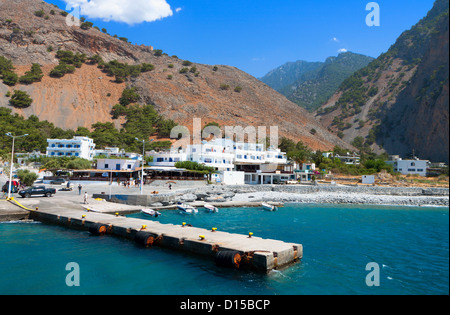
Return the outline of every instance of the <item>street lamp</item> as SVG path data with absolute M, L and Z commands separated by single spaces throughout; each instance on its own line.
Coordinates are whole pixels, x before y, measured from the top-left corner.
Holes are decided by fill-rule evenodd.
M 29 135 L 27 134 L 19 136 L 13 136 L 11 132 L 9 132 L 5 134 L 5 135 L 13 138 L 12 147 L 11 161 L 9 178 L 8 195 L 8 200 L 12 199 L 11 198 L 11 194 L 12 176 L 13 167 L 14 149 L 15 139 L 27 136 Z
M 145 140 L 141 140 L 136 137 L 135 139 L 138 141 L 142 141 L 143 145 L 143 149 L 142 164 L 141 175 L 140 188 L 140 192 L 141 196 L 143 194 L 143 190 L 144 174 L 145 156 Z

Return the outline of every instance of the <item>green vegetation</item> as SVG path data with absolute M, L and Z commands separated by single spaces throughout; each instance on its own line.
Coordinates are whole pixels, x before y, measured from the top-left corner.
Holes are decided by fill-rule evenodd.
M 80 28 L 84 30 L 88 30 L 93 27 L 93 23 L 91 22 L 86 22 L 88 21 L 81 23 Z
M 9 108 L 0 107 L 0 156 L 4 156 L 10 152 L 11 148 L 11 138 L 6 136 L 5 133 L 11 132 L 16 135 L 29 134 L 29 136 L 21 138 L 16 141 L 16 148 L 18 152 L 31 152 L 35 149 L 45 153 L 47 145 L 47 138 L 54 138 L 71 139 L 75 134 L 75 132 L 71 130 L 66 131 L 60 128 L 56 128 L 53 124 L 46 121 L 39 121 L 38 117 L 33 115 L 26 119 L 23 117 L 16 114 L 12 115 L 12 110 Z
M 35 181 L 37 180 L 38 176 L 37 174 L 28 170 L 21 170 L 21 169 L 17 171 L 17 175 L 21 183 L 25 185 L 26 186 L 32 186 Z
M 65 74 L 70 73 L 74 73 L 75 71 L 75 67 L 72 65 L 67 65 L 66 63 L 62 62 L 60 62 L 58 66 L 56 66 L 52 71 L 51 69 L 50 75 L 51 77 L 60 78 L 64 76 Z
M 189 72 L 189 68 L 185 67 L 183 68 L 178 72 L 181 74 L 188 73 Z
M 17 82 L 18 78 L 17 74 L 14 73 L 14 67 L 11 60 L 8 59 L 2 56 L 0 56 L 0 77 L 3 81 L 3 83 L 10 86 L 14 86 Z
M 44 76 L 40 65 L 36 63 L 33 63 L 30 71 L 27 71 L 24 76 L 20 77 L 19 79 L 20 83 L 25 84 L 31 84 L 35 82 L 40 82 L 43 77 Z
M 122 95 L 120 99 L 119 100 L 120 105 L 125 106 L 129 105 L 129 104 L 138 102 L 140 99 L 140 95 L 137 93 L 135 88 L 126 88 L 122 93 Z
M 6 72 L 2 75 L 3 83 L 10 86 L 14 86 L 18 81 L 18 79 L 19 79 L 17 74 L 13 72 Z
M 388 156 L 364 152 L 360 152 L 361 160 L 361 164 L 357 165 L 348 165 L 342 162 L 337 158 L 332 159 L 324 157 L 321 151 L 314 152 L 301 141 L 297 143 L 284 137 L 280 139 L 279 147 L 281 151 L 287 153 L 288 158 L 298 163 L 313 162 L 319 170 L 332 171 L 333 173 L 349 175 L 365 175 L 374 174 L 384 170 L 390 173 L 393 173 L 393 169 L 392 165 L 388 165 L 384 162 Z M 338 155 L 343 156 L 347 155 L 347 150 L 337 146 L 333 150 L 334 155 L 338 154 Z
M 174 167 L 179 168 L 186 169 L 197 173 L 204 174 L 210 174 L 215 173 L 215 168 L 213 167 L 208 167 L 203 165 L 196 162 L 186 161 L 182 162 L 176 162 Z
M 33 101 L 30 96 L 26 92 L 18 90 L 15 90 L 14 93 L 9 101 L 12 106 L 18 108 L 25 108 L 29 107 L 32 103 Z
M 34 14 L 35 16 L 40 17 L 44 17 L 45 13 L 43 10 L 37 10 L 39 11 L 35 11 Z

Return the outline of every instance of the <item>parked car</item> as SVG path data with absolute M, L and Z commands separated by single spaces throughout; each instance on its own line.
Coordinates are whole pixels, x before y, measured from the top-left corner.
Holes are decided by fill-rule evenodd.
M 50 184 L 55 185 L 61 185 L 66 183 L 65 179 L 61 178 L 56 178 L 58 179 L 52 180 L 51 179 Z
M 49 197 L 56 193 L 56 189 L 52 188 L 47 188 L 44 186 L 34 186 L 27 189 L 19 191 L 19 195 L 23 198 L 28 198 L 32 196 L 39 195 Z

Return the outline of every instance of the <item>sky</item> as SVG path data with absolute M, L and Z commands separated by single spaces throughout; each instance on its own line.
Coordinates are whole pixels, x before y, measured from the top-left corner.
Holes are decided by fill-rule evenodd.
M 337 56 L 340 52 L 349 51 L 375 57 L 388 50 L 402 32 L 409 29 L 427 14 L 435 0 L 380 0 L 375 2 L 379 9 L 379 26 L 368 26 L 366 22 L 367 15 L 376 13 L 372 7 L 365 9 L 371 0 L 277 0 L 191 0 L 187 1 L 177 0 L 45 0 L 71 13 L 75 11 L 72 4 L 80 5 L 81 15 L 98 27 L 107 29 L 110 34 L 128 38 L 131 43 L 150 45 L 167 53 L 192 62 L 214 65 L 228 65 L 236 67 L 256 77 L 262 77 L 271 70 L 287 62 L 299 60 L 312 61 L 322 61 L 331 56 Z

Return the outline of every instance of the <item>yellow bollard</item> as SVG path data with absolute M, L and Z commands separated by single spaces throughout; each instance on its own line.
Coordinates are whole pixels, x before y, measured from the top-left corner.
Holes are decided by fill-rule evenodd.
M 211 231 L 213 232 L 217 231 L 217 228 L 213 227 Z
M 203 235 L 199 235 L 200 240 L 203 240 L 201 241 L 205 240 L 205 236 Z
M 254 235 L 253 234 L 252 232 L 249 232 L 248 236 L 249 234 L 249 238 L 250 238 Z

